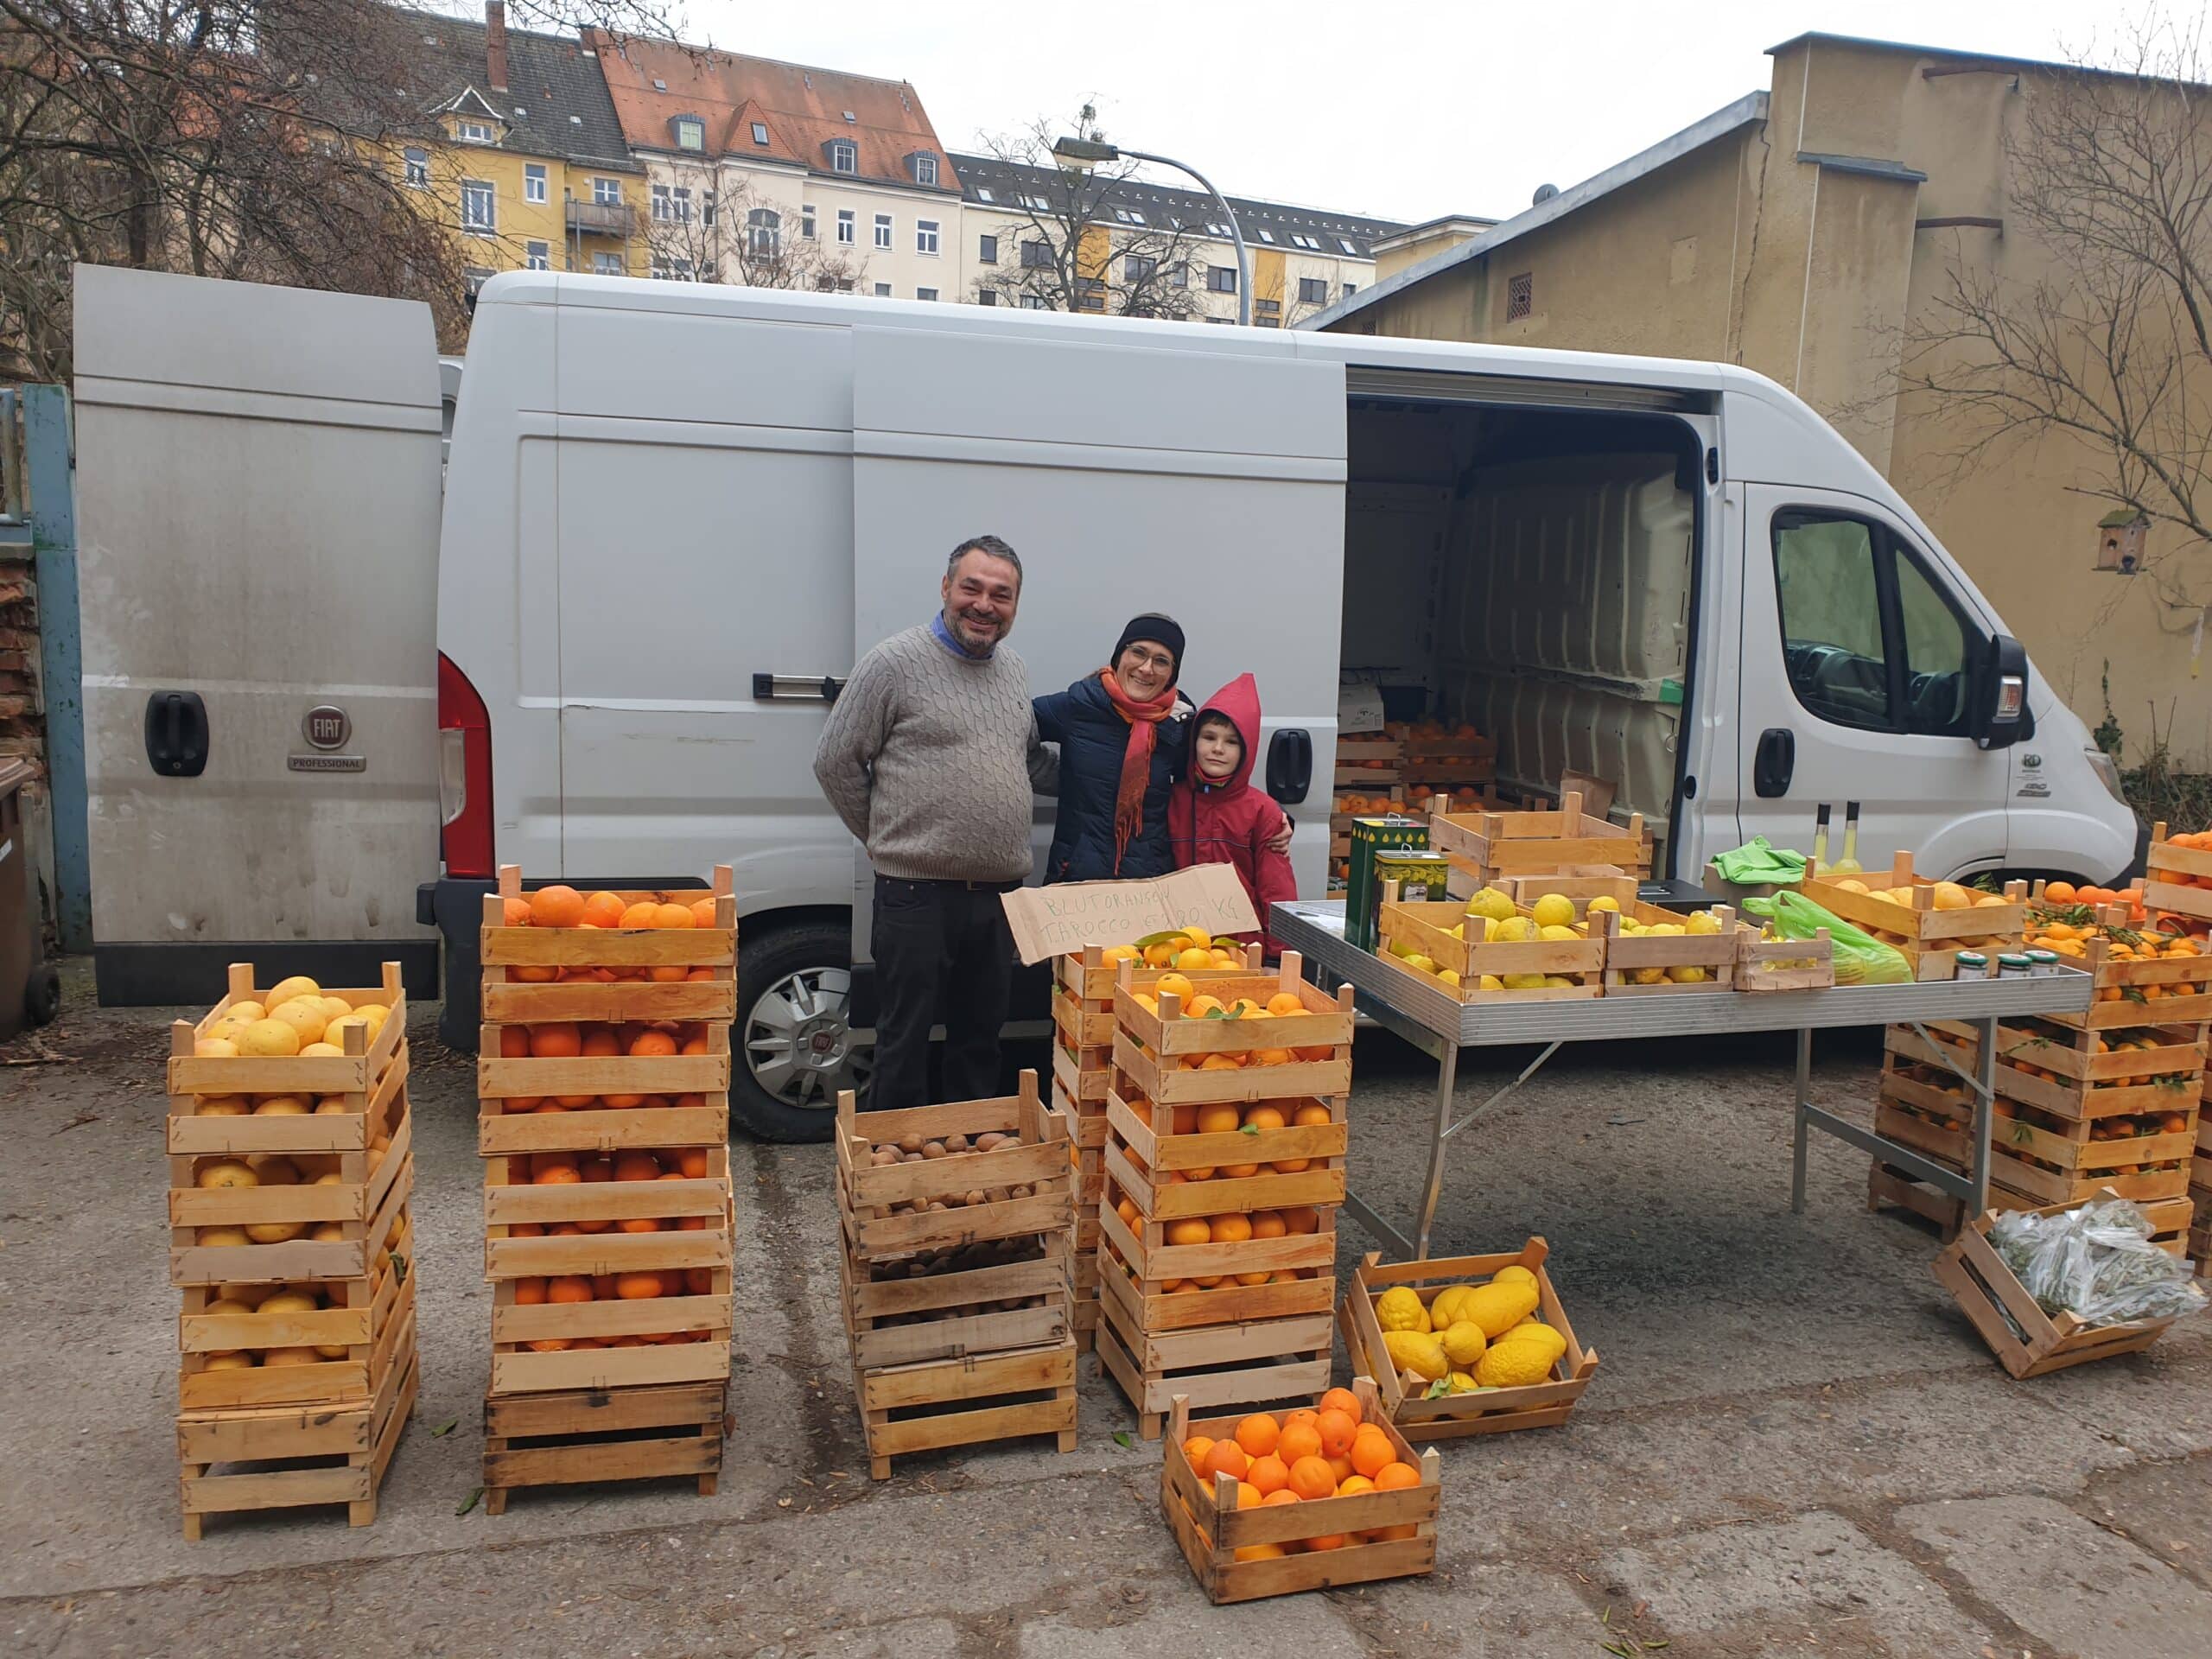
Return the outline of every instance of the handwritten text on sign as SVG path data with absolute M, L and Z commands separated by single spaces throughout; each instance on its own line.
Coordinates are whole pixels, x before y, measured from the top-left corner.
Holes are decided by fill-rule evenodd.
M 1019 889 L 1002 897 L 1019 957 L 1031 964 L 1092 944 L 1128 944 L 1151 934 L 1195 925 L 1215 935 L 1256 932 L 1261 925 L 1234 870 L 1224 864 L 1198 865 L 1160 880 L 1076 883 Z

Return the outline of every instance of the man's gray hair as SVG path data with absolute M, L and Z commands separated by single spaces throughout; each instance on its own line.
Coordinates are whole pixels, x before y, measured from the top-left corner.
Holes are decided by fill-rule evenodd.
M 968 538 L 956 547 L 948 561 L 947 574 L 948 580 L 956 571 L 962 559 L 971 551 L 981 552 L 988 556 L 1010 563 L 1017 573 L 1017 588 L 1020 584 L 1022 568 L 1020 559 L 1013 548 L 1000 537 L 987 534 Z

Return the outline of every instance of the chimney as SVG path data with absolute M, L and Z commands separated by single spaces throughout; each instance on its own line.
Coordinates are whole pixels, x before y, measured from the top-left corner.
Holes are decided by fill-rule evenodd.
M 491 90 L 505 92 L 508 86 L 506 35 L 504 0 L 486 0 L 485 15 L 486 28 L 486 48 L 487 80 Z

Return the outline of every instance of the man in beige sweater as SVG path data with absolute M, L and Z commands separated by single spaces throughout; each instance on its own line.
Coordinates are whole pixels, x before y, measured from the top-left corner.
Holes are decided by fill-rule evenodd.
M 814 772 L 828 801 L 866 849 L 875 875 L 872 933 L 879 1007 L 873 1109 L 925 1104 L 928 1033 L 941 1014 L 947 1034 L 942 1080 L 945 1099 L 984 1098 L 999 1092 L 1000 1033 L 1007 1012 L 1014 956 L 999 895 L 1022 884 L 1031 868 L 1033 795 L 1056 786 L 1054 756 L 1039 742 L 1026 666 L 1003 643 L 1018 610 L 1023 572 L 1015 551 L 996 536 L 976 536 L 954 550 L 941 588 L 942 610 L 933 620 L 881 641 L 861 658 L 836 702 L 817 747 Z

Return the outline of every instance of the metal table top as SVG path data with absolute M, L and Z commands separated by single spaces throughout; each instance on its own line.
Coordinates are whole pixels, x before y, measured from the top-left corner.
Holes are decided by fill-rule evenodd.
M 2088 1010 L 2093 1003 L 2092 976 L 2076 969 L 2037 978 L 1963 980 L 1789 992 L 1613 997 L 1531 1002 L 1461 1003 L 1440 985 L 1433 988 L 1345 942 L 1344 901 L 1300 899 L 1272 906 L 1268 930 L 1282 945 L 1300 951 L 1310 964 L 1442 1040 L 1463 1048 L 1509 1044 L 1590 1041 L 1881 1025 L 1931 1020 L 1972 1020 Z

